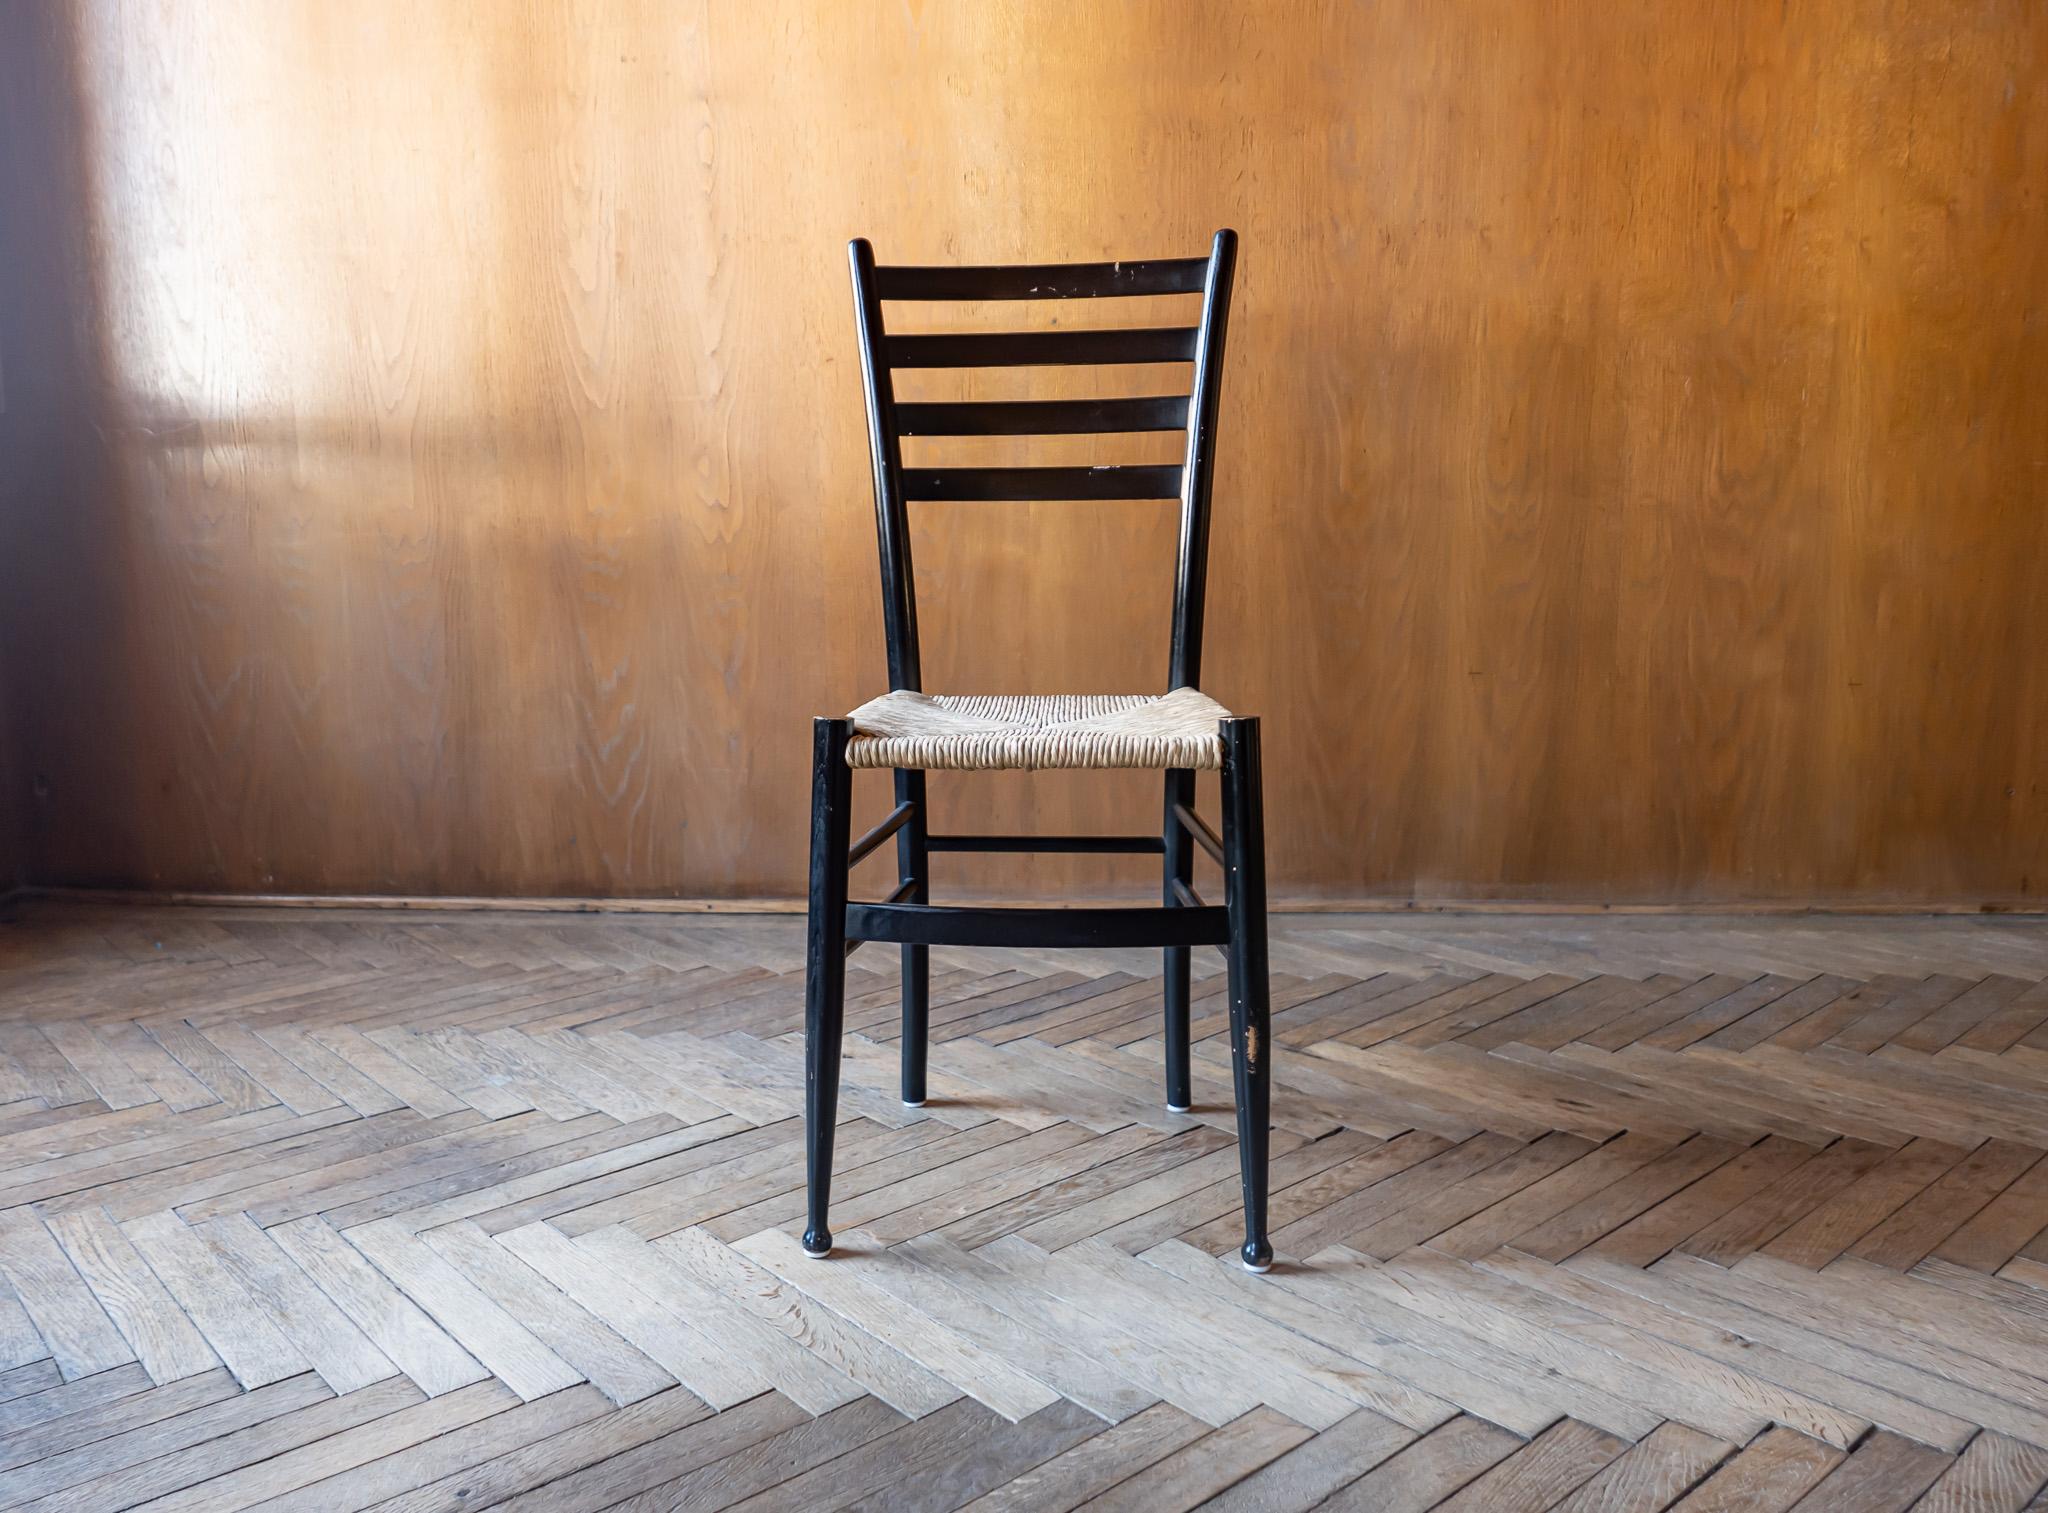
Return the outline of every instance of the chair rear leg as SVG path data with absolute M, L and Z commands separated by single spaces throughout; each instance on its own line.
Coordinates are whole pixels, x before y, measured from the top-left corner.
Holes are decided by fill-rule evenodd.
M 926 1067 L 928 1050 L 929 997 L 929 946 L 905 945 L 902 949 L 901 1007 L 901 1098 L 906 1107 L 922 1107 L 927 1097 Z M 895 775 L 896 802 L 915 804 L 915 812 L 898 832 L 899 883 L 916 881 L 907 901 L 924 905 L 930 899 L 927 837 L 926 776 L 923 771 L 898 770 Z
M 814 721 L 814 758 L 807 942 L 806 1020 L 806 1104 L 808 1223 L 801 1245 L 808 1256 L 827 1256 L 832 1246 L 828 1215 L 839 1088 L 845 981 L 845 936 L 850 834 L 851 778 L 845 755 L 852 728 L 850 721 L 821 719 Z
M 1164 949 L 1163 992 L 1164 1012 L 1163 1035 L 1167 1108 L 1174 1112 L 1185 1112 L 1192 1108 L 1190 1032 L 1190 948 L 1168 947 Z M 1174 883 L 1191 884 L 1193 875 L 1193 842 L 1175 816 L 1176 802 L 1192 809 L 1195 801 L 1195 773 L 1191 770 L 1179 769 L 1166 772 L 1163 830 L 1164 856 L 1163 903 L 1171 908 L 1181 905 Z
M 1267 1231 L 1267 1201 L 1271 1047 L 1261 763 L 1258 720 L 1234 719 L 1221 723 L 1225 746 L 1223 825 L 1228 920 L 1230 1017 L 1246 1239 L 1240 1253 L 1243 1265 L 1254 1273 L 1269 1270 L 1273 1254 Z

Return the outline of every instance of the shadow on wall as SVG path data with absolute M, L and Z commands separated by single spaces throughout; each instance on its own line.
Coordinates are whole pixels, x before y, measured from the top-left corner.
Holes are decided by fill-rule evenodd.
M 742 609 L 743 590 L 696 596 L 655 625 L 642 611 L 670 603 L 683 560 L 728 549 L 738 511 L 704 512 L 690 526 L 639 495 L 654 478 L 687 495 L 693 463 L 673 412 L 622 405 L 603 362 L 612 310 L 567 349 L 491 323 L 548 307 L 560 291 L 533 284 L 513 220 L 533 194 L 505 177 L 548 145 L 521 89 L 480 90 L 440 107 L 439 178 L 419 171 L 413 121 L 436 112 L 431 101 L 359 99 L 361 59 L 346 89 L 279 102 L 269 81 L 308 63 L 322 23 L 302 8 L 151 24 L 79 4 L 0 7 L 0 195 L 10 258 L 0 289 L 0 351 L 9 390 L 0 423 L 0 616 L 0 874 L 68 884 L 271 891 L 673 892 L 696 827 L 720 854 L 746 848 L 744 805 L 687 814 L 645 802 L 656 764 L 728 772 L 731 720 L 682 725 L 675 692 L 738 677 L 735 667 L 683 665 Z M 354 176 L 281 206 L 314 157 L 345 141 L 362 152 Z M 394 244 L 366 250 L 350 227 L 367 215 Z M 531 66 L 500 55 L 476 65 L 495 79 Z M 591 405 L 583 414 L 541 398 L 565 386 Z M 797 771 L 808 736 L 792 721 L 789 766 Z M 206 66 L 180 71 L 179 44 L 202 51 Z M 259 106 L 277 129 L 249 130 Z
M 6 403 L 0 414 L 0 765 L 0 865 L 22 881 L 39 875 L 53 834 L 102 856 L 135 858 L 148 793 L 141 787 L 132 719 L 140 662 L 121 653 L 129 632 L 119 587 L 125 555 L 122 485 L 105 442 L 110 394 L 94 276 L 98 235 L 91 188 L 92 134 L 79 89 L 77 14 L 68 4 L 0 6 L 0 363 Z

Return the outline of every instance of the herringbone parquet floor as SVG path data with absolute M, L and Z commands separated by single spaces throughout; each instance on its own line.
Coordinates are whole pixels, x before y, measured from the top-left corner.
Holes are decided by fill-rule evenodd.
M 833 1262 L 803 1260 L 799 924 L 786 918 L 109 910 L 36 904 L 0 932 L 0 1506 L 42 1509 L 1181 1509 L 2024 1509 L 2048 1476 L 2048 921 L 1313 916 L 1276 921 L 1275 1272 L 1243 1274 L 1218 977 L 1200 987 L 1197 1111 L 1171 1116 L 1160 1102 L 1153 961 L 937 952 L 932 1103 L 910 1112 L 894 1099 L 894 960 L 856 956 Z

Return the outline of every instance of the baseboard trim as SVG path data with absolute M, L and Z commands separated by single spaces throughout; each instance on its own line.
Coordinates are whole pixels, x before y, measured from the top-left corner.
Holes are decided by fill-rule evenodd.
M 262 909 L 644 915 L 793 915 L 805 912 L 804 900 L 784 898 L 699 899 L 628 897 L 494 897 L 381 894 L 228 893 L 25 886 L 0 895 L 0 907 L 34 900 L 84 905 Z M 2048 917 L 2048 902 L 1830 901 L 1595 902 L 1550 900 L 1323 898 L 1272 901 L 1270 911 L 1282 915 L 1355 914 L 1392 916 L 1427 914 L 1595 916 L 1723 915 L 1778 916 L 1907 916 Z M 1062 908 L 1155 902 L 1149 897 L 1030 899 L 1005 896 L 1002 901 L 1023 906 Z M 987 902 L 996 895 L 962 895 L 960 902 Z

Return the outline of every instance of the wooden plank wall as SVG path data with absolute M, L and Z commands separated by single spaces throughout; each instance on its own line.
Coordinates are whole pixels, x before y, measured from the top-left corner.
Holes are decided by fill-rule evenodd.
M 2021 0 L 1627 6 L 1567 4 L 827 3 L 72 2 L 0 8 L 14 278 L 3 280 L 11 599 L 4 675 L 21 747 L 13 788 L 41 881 L 215 889 L 758 897 L 800 887 L 808 720 L 880 689 L 879 615 L 843 242 L 866 233 L 888 261 L 1192 253 L 1223 223 L 1245 236 L 1221 461 L 1211 691 L 1265 716 L 1278 891 L 1285 897 L 2038 902 L 2048 861 L 2048 452 L 2048 10 Z M 1163 675 L 1169 524 L 1153 506 L 928 507 L 918 526 L 932 687 L 1142 689 Z M 1157 813 L 1149 781 L 941 781 L 941 823 L 993 802 L 995 824 L 1119 828 Z M 944 871 L 942 886 L 1145 883 L 1127 862 Z

